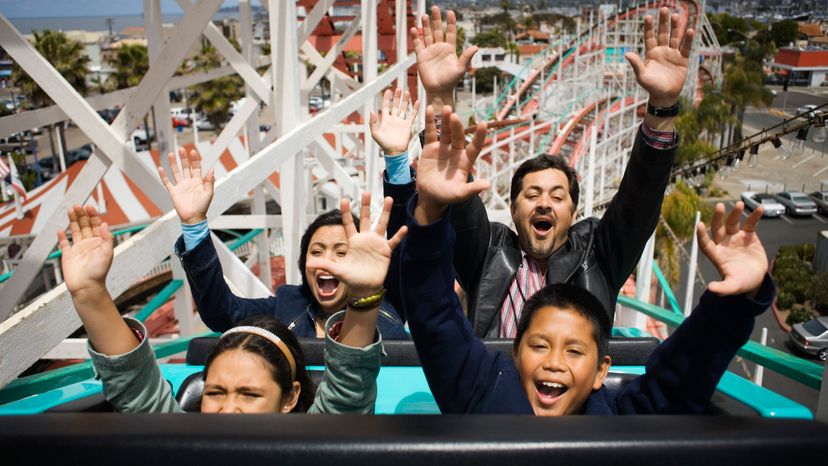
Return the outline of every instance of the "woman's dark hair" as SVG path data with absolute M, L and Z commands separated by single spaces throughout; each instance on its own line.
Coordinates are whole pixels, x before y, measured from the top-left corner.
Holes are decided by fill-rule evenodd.
M 203 376 L 206 381 L 209 369 L 214 359 L 224 352 L 236 349 L 243 350 L 262 357 L 268 364 L 271 370 L 273 379 L 280 387 L 284 396 L 288 396 L 293 389 L 290 366 L 282 351 L 272 342 L 255 334 L 245 333 L 234 333 L 220 339 L 215 348 L 206 361 Z M 307 412 L 314 400 L 316 389 L 306 370 L 303 352 L 294 334 L 283 324 L 272 316 L 254 316 L 239 322 L 238 326 L 254 326 L 268 331 L 281 339 L 287 346 L 291 352 L 295 362 L 296 370 L 296 380 L 300 385 L 301 389 L 297 404 L 291 412 Z
M 306 256 L 309 248 L 311 239 L 314 233 L 320 228 L 324 226 L 337 225 L 343 225 L 342 217 L 342 213 L 339 209 L 335 209 L 320 215 L 308 226 L 303 235 L 300 242 L 300 252 L 298 264 L 302 281 L 302 285 L 303 292 L 310 296 L 310 288 L 305 275 Z M 357 230 L 359 229 L 359 219 L 354 215 L 354 224 Z
M 510 201 L 513 206 L 523 187 L 523 179 L 527 174 L 548 169 L 554 169 L 559 170 L 564 173 L 567 178 L 569 186 L 569 193 L 573 203 L 573 212 L 577 209 L 579 197 L 579 185 L 576 170 L 568 164 L 564 158 L 560 156 L 551 156 L 543 154 L 527 160 L 520 165 L 512 177 L 510 191 Z
M 517 326 L 516 335 L 513 344 L 513 351 L 516 353 L 524 334 L 538 310 L 548 306 L 577 312 L 592 324 L 594 340 L 598 348 L 598 364 L 608 352 L 611 324 L 609 317 L 598 299 L 583 288 L 568 284 L 552 284 L 543 288 L 536 293 L 527 301 Z

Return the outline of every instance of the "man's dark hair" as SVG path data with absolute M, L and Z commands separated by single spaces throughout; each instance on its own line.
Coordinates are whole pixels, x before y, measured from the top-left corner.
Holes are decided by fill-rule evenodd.
M 343 226 L 342 213 L 339 209 L 335 209 L 320 215 L 308 226 L 303 235 L 300 242 L 300 252 L 298 264 L 302 281 L 302 287 L 304 292 L 311 296 L 310 287 L 308 283 L 305 274 L 306 257 L 313 234 L 320 228 L 324 226 L 336 225 Z M 355 228 L 359 231 L 359 219 L 353 214 Z
M 573 212 L 577 209 L 579 197 L 579 185 L 576 171 L 566 161 L 562 156 L 549 156 L 543 154 L 527 160 L 521 164 L 515 172 L 512 178 L 510 192 L 510 200 L 513 206 L 523 187 L 523 179 L 527 174 L 548 169 L 556 169 L 562 171 L 567 177 L 569 188 L 569 193 L 573 203 Z
M 517 329 L 513 345 L 515 354 L 524 335 L 537 311 L 545 307 L 552 307 L 570 310 L 578 313 L 591 323 L 593 328 L 593 336 L 598 348 L 598 364 L 608 352 L 609 341 L 611 330 L 611 322 L 600 301 L 591 293 L 580 287 L 569 284 L 552 284 L 543 288 L 536 293 L 526 302 Z

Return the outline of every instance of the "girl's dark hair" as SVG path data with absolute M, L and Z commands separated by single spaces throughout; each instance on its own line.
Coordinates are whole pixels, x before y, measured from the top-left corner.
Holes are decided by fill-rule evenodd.
M 609 340 L 611 332 L 611 323 L 609 317 L 598 299 L 589 292 L 582 288 L 571 284 L 551 284 L 538 291 L 527 301 L 517 326 L 516 334 L 513 344 L 513 349 L 516 353 L 524 334 L 530 325 L 538 310 L 548 306 L 563 309 L 571 310 L 579 314 L 592 324 L 593 337 L 598 349 L 598 364 L 609 351 Z
M 302 281 L 302 290 L 310 296 L 310 287 L 308 283 L 305 274 L 306 257 L 310 244 L 311 239 L 314 233 L 320 228 L 324 226 L 337 225 L 343 226 L 342 213 L 339 209 L 335 209 L 318 216 L 307 228 L 303 234 L 300 243 L 300 254 L 298 260 L 298 264 Z M 359 230 L 359 219 L 353 214 L 354 224 L 357 230 Z
M 284 396 L 289 395 L 293 389 L 290 367 L 289 363 L 280 349 L 270 341 L 255 334 L 243 333 L 235 333 L 220 339 L 211 355 L 207 359 L 203 373 L 205 381 L 212 362 L 221 354 L 227 351 L 237 349 L 246 351 L 264 358 L 271 370 L 273 379 L 280 387 Z M 237 326 L 254 326 L 271 332 L 285 343 L 291 352 L 295 362 L 296 370 L 296 379 L 301 387 L 298 402 L 291 412 L 307 412 L 314 400 L 316 389 L 306 370 L 303 352 L 294 334 L 283 324 L 272 316 L 254 316 L 239 322 Z

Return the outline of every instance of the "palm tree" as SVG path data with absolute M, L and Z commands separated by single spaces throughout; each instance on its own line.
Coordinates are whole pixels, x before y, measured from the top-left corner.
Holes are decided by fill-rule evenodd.
M 232 102 L 241 98 L 244 94 L 244 82 L 237 74 L 216 79 L 193 86 L 190 101 L 197 111 L 202 112 L 219 132 L 228 119 Z M 210 45 L 205 45 L 196 59 L 196 69 L 200 71 L 206 71 L 222 65 L 222 60 L 215 48 Z
M 56 69 L 71 86 L 81 94 L 85 94 L 87 89 L 86 78 L 89 72 L 88 67 L 90 59 L 85 53 L 83 44 L 77 41 L 70 40 L 63 32 L 47 30 L 41 32 L 33 31 L 35 49 Z M 27 98 L 32 107 L 37 108 L 48 106 L 54 104 L 51 99 L 29 76 L 23 69 L 15 65 L 12 74 L 12 81 Z M 49 124 L 47 128 L 55 166 L 59 166 L 53 132 L 54 124 Z M 64 153 L 66 149 L 62 125 L 59 125 Z
M 734 139 L 739 141 L 742 137 L 741 130 L 745 111 L 748 105 L 767 107 L 773 100 L 773 94 L 764 86 L 764 75 L 761 62 L 750 60 L 740 54 L 735 59 L 727 68 L 722 88 L 722 94 L 725 100 L 730 104 L 731 114 L 736 116 L 736 129 Z

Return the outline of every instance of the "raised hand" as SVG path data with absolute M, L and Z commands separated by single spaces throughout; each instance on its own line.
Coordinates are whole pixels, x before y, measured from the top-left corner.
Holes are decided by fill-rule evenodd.
M 656 107 L 669 107 L 676 103 L 683 88 L 687 75 L 690 53 L 695 32 L 692 28 L 682 32 L 679 28 L 679 18 L 677 14 L 669 15 L 669 10 L 665 7 L 659 11 L 659 22 L 657 36 L 654 28 L 652 15 L 645 18 L 644 34 L 645 38 L 645 57 L 644 62 L 635 52 L 626 52 L 625 57 L 633 68 L 637 81 L 650 95 L 649 102 Z M 668 30 L 668 17 L 671 25 Z
M 423 36 L 421 40 L 416 27 L 409 30 L 417 59 L 417 66 L 419 75 L 427 94 L 428 103 L 435 105 L 453 105 L 453 91 L 456 86 L 470 66 L 473 55 L 478 51 L 477 47 L 473 46 L 467 49 L 458 57 L 456 53 L 456 38 L 457 34 L 456 19 L 454 12 L 449 9 L 446 20 L 446 29 L 444 34 L 439 7 L 433 6 L 431 11 L 432 15 L 430 20 L 427 14 L 422 16 Z
M 708 283 L 708 289 L 719 296 L 746 294 L 753 294 L 760 286 L 768 269 L 767 255 L 755 231 L 764 210 L 761 206 L 755 209 L 740 228 L 740 218 L 745 206 L 738 201 L 724 223 L 724 205 L 718 202 L 711 224 L 712 240 L 708 235 L 702 222 L 697 225 L 697 232 L 700 248 L 721 274 L 722 280 Z
M 170 196 L 176 211 L 182 223 L 189 224 L 198 223 L 206 219 L 206 215 L 214 192 L 214 170 L 210 169 L 202 179 L 201 158 L 197 150 L 192 150 L 188 155 L 184 148 L 179 148 L 179 158 L 181 162 L 181 170 L 180 172 L 173 153 L 168 153 L 168 158 L 175 184 L 171 183 L 163 167 L 159 165 L 158 170 L 161 179 Z
M 383 97 L 380 119 L 372 112 L 370 116 L 370 127 L 373 138 L 386 155 L 397 155 L 407 151 L 412 134 L 412 127 L 419 110 L 419 102 L 414 103 L 412 111 L 408 111 L 410 99 L 410 94 L 408 90 L 403 93 L 399 88 L 394 91 L 386 90 Z
M 425 144 L 419 159 L 417 179 L 418 205 L 414 215 L 419 223 L 431 223 L 440 218 L 448 205 L 464 201 L 488 188 L 490 183 L 485 180 L 468 181 L 468 176 L 485 141 L 486 123 L 478 123 L 472 143 L 466 146 L 463 124 L 459 116 L 451 112 L 450 107 L 444 106 L 442 110 L 442 122 L 448 122 L 448 129 L 444 127 L 438 142 L 433 108 L 429 105 L 426 109 Z
M 113 237 L 107 224 L 102 222 L 94 207 L 90 206 L 84 207 L 78 205 L 67 210 L 70 221 L 69 227 L 72 234 L 72 243 L 68 240 L 65 231 L 58 231 L 59 246 L 62 254 L 61 261 L 64 280 L 69 291 L 74 295 L 89 290 L 105 290 L 105 280 L 113 259 Z
M 379 220 L 375 229 L 371 232 L 370 205 L 370 193 L 365 192 L 362 196 L 360 214 L 360 231 L 356 230 L 351 213 L 350 206 L 347 199 L 341 200 L 342 219 L 349 245 L 345 257 L 335 262 L 327 259 L 316 257 L 308 259 L 307 267 L 325 270 L 334 276 L 348 287 L 351 298 L 359 298 L 371 296 L 382 290 L 393 250 L 399 245 L 407 231 L 407 227 L 402 227 L 390 240 L 385 238 L 392 202 L 390 197 L 385 198 Z

